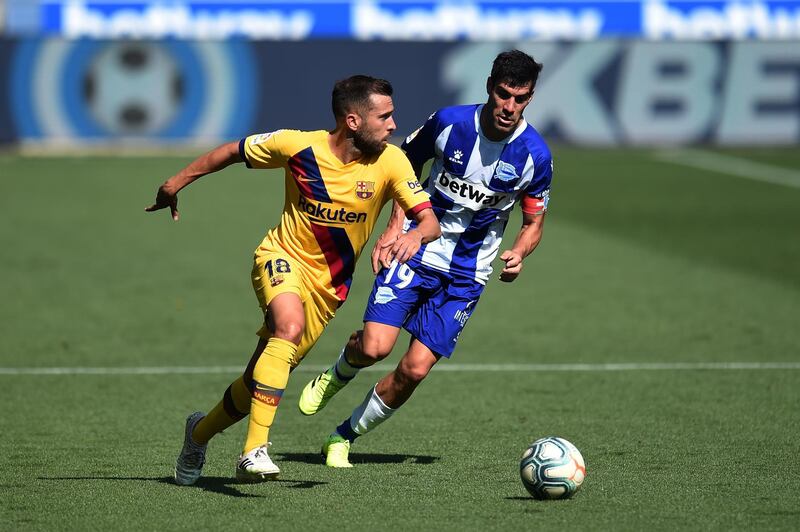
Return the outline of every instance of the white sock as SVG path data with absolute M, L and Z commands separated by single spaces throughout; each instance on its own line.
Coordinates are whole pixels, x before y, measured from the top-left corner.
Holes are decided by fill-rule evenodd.
M 385 405 L 377 393 L 376 388 L 373 387 L 364 400 L 353 412 L 350 418 L 350 426 L 355 434 L 362 435 L 372 430 L 392 415 L 398 409 L 393 409 Z
M 361 368 L 353 365 L 348 362 L 345 355 L 346 347 L 342 349 L 336 362 L 333 367 L 335 377 L 342 383 L 348 382 L 353 379 Z

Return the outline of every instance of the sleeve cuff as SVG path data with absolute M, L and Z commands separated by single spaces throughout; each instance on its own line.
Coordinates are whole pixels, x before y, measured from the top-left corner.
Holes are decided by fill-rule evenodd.
M 430 201 L 426 201 L 415 206 L 405 212 L 406 216 L 410 218 L 421 211 L 428 208 L 432 208 L 432 205 Z
M 245 150 L 245 144 L 246 138 L 242 138 L 239 143 L 239 154 L 241 158 L 244 162 L 247 167 L 248 168 L 252 168 L 252 166 L 249 161 L 246 155 Z

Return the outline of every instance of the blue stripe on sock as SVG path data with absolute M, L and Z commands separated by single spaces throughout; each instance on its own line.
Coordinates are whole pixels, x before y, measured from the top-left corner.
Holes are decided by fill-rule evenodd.
M 337 427 L 336 432 L 341 436 L 346 439 L 351 443 L 356 439 L 359 435 L 352 430 L 350 423 L 350 418 L 346 418 L 344 422 Z

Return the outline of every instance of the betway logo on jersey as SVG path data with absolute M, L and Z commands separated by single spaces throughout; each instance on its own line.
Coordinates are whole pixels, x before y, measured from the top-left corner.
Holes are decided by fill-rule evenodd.
M 492 190 L 481 184 L 468 182 L 451 175 L 446 172 L 442 172 L 436 182 L 436 188 L 447 196 L 451 198 L 458 204 L 473 210 L 479 210 L 483 208 L 502 208 L 508 205 L 510 197 L 509 194 Z
M 344 224 L 361 223 L 365 222 L 367 218 L 367 214 L 363 212 L 348 211 L 343 208 L 336 209 L 328 205 L 310 200 L 304 196 L 300 194 L 298 205 L 299 208 L 308 215 L 311 221 L 323 224 Z

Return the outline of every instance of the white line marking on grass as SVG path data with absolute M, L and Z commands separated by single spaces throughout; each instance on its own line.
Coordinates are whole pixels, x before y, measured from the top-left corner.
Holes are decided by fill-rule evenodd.
M 778 185 L 800 188 L 800 172 L 777 166 L 757 162 L 747 159 L 703 150 L 678 149 L 658 151 L 652 155 L 657 160 L 670 163 L 724 174 Z
M 714 362 L 686 363 L 614 363 L 592 364 L 576 363 L 554 364 L 466 364 L 452 363 L 445 363 L 435 366 L 434 371 L 465 372 L 601 372 L 626 371 L 729 370 L 773 370 L 777 369 L 800 370 L 800 362 Z M 188 374 L 237 374 L 243 372 L 243 366 L 214 366 L 200 367 L 166 366 L 164 367 L 57 367 L 23 368 L 0 367 L 0 375 L 165 375 Z M 299 366 L 296 371 L 301 372 L 319 372 L 328 368 L 326 366 Z M 366 368 L 362 371 L 385 372 L 392 366 L 383 365 Z

